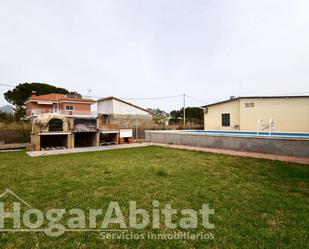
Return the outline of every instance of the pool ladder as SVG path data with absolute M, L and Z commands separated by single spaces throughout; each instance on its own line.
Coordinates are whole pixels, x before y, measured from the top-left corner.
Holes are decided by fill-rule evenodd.
M 273 130 L 273 127 L 275 127 L 275 123 L 273 118 L 271 118 L 268 123 L 263 123 L 263 120 L 262 119 L 258 119 L 257 124 L 257 135 L 260 135 L 260 132 L 268 129 L 268 135 L 270 136 Z

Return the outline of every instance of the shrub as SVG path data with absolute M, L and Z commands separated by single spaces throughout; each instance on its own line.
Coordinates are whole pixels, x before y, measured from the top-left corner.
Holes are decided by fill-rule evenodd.
M 0 123 L 0 141 L 4 140 L 6 144 L 7 143 L 29 143 L 30 141 L 31 124 L 21 123 L 12 123 L 8 124 Z

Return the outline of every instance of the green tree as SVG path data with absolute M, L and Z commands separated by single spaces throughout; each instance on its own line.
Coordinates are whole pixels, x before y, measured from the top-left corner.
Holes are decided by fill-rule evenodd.
M 171 119 L 176 120 L 181 118 L 181 120 L 183 115 L 182 112 L 179 110 L 174 110 L 170 112 L 170 115 Z
M 152 115 L 159 117 L 164 116 L 168 116 L 169 114 L 163 110 L 162 110 L 158 108 L 148 108 L 147 110 L 151 112 L 152 113 L 154 114 Z
M 188 107 L 185 109 L 186 115 L 186 120 L 189 121 L 196 123 L 203 123 L 203 115 L 204 117 L 203 111 L 201 108 L 197 107 Z M 172 121 L 176 122 L 178 120 L 183 119 L 183 108 L 179 109 L 181 110 L 174 110 L 170 112 L 170 114 Z
M 18 85 L 12 90 L 10 90 L 5 93 L 4 94 L 5 99 L 14 106 L 15 116 L 15 120 L 18 121 L 25 115 L 25 108 L 24 104 L 29 97 L 31 96 L 32 92 L 32 91 L 36 91 L 37 95 L 42 95 L 50 93 L 59 93 L 66 94 L 70 93 L 68 90 L 51 85 L 43 83 L 22 83 Z
M 204 116 L 203 109 L 202 109 L 199 107 L 187 107 L 186 110 L 186 119 L 188 119 L 188 121 L 191 121 L 195 123 L 203 123 Z M 181 110 L 181 113 L 183 113 L 183 107 Z M 183 114 L 182 115 L 183 117 Z
M 148 112 L 149 110 L 153 115 L 153 120 L 157 123 L 161 123 L 168 119 L 169 119 L 169 114 L 163 110 L 162 110 L 158 108 L 148 108 Z

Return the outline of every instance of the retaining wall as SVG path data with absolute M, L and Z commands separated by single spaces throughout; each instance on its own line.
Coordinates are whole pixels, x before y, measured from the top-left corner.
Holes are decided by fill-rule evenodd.
M 288 156 L 309 157 L 309 139 L 295 138 L 272 137 L 250 136 L 212 134 L 172 131 L 145 131 L 145 141 L 169 144 L 185 145 L 203 147 L 232 150 L 254 152 L 270 154 L 284 155 Z

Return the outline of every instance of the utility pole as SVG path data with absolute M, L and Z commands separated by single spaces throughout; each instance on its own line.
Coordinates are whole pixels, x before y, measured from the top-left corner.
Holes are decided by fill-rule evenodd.
M 186 105 L 185 101 L 185 97 L 186 97 L 184 93 L 183 96 L 183 129 L 187 128 L 186 127 L 186 118 L 185 107 L 186 109 L 185 103 Z

